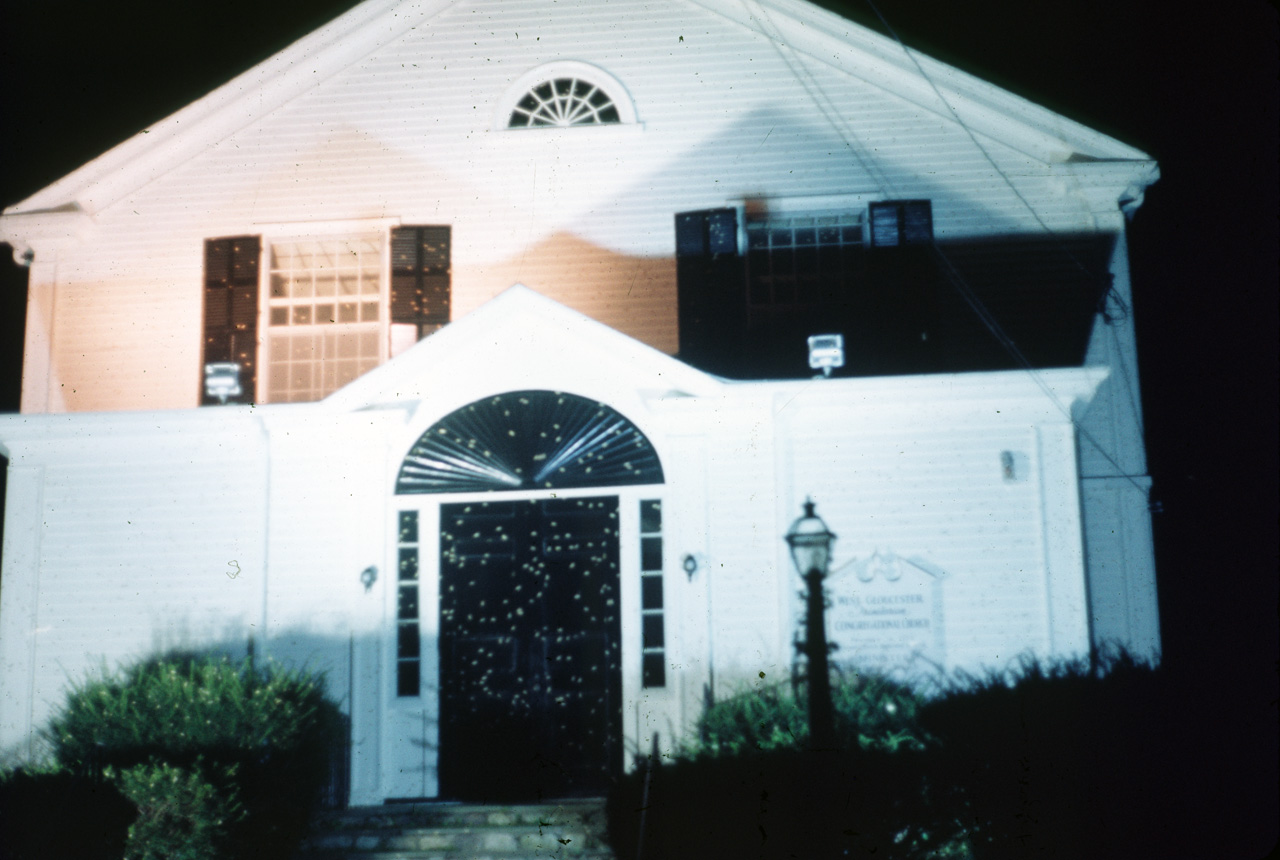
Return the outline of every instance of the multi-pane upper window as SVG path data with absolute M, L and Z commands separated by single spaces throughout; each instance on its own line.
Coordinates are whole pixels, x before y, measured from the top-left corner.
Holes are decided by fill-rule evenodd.
M 250 236 L 205 240 L 202 404 L 315 401 L 328 395 L 451 321 L 451 230 L 449 226 L 403 226 L 381 233 L 271 241 L 264 255 L 262 237 Z M 259 306 L 259 260 L 266 270 L 264 306 Z M 256 373 L 259 350 L 267 375 Z
M 621 122 L 619 110 L 604 90 L 587 80 L 574 77 L 557 77 L 537 84 L 518 101 L 508 120 L 508 128 L 540 127 L 565 127 L 582 125 L 615 124 Z
M 379 364 L 383 317 L 381 281 L 382 239 L 376 235 L 354 237 L 282 242 L 271 245 L 268 309 L 268 356 L 269 396 L 272 402 L 311 401 L 323 398 Z
M 860 267 L 863 244 L 862 214 L 854 212 L 788 217 L 776 217 L 747 223 L 748 272 L 748 305 L 757 307 L 807 305 L 837 301 L 844 291 L 849 290 Z

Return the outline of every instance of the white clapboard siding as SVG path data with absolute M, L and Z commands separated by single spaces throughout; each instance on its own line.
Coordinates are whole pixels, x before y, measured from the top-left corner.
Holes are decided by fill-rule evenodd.
M 821 515 L 840 536 L 835 563 L 867 558 L 876 551 L 922 557 L 947 573 L 942 587 L 948 654 L 962 664 L 1008 658 L 1030 647 L 1043 647 L 1047 642 L 1039 489 L 1033 479 L 1005 486 L 1001 480 L 1001 449 L 1029 450 L 1035 439 L 982 430 L 910 433 L 901 427 L 891 433 L 795 437 L 793 450 L 795 486 L 822 501 Z M 1001 618 L 1000 624 L 989 623 L 993 614 Z M 835 457 L 829 445 L 840 446 Z
M 819 502 L 819 512 L 838 535 L 834 565 L 868 559 L 875 553 L 919 558 L 941 571 L 946 663 L 971 668 L 1000 663 L 1027 653 L 1071 653 L 1085 644 L 1072 638 L 1071 613 L 1083 611 L 1083 592 L 1075 596 L 1055 583 L 1081 578 L 1084 565 L 1061 545 L 1073 535 L 1078 548 L 1080 532 L 1074 478 L 1074 453 L 1069 434 L 1041 432 L 1038 426 L 1065 426 L 1066 418 L 1027 380 L 1022 394 L 990 377 L 980 381 L 957 376 L 934 386 L 922 381 L 868 380 L 862 387 L 841 388 L 817 381 L 779 410 L 785 449 L 780 471 L 793 483 L 779 494 L 798 505 L 807 495 Z M 923 424 L 918 405 L 922 397 L 934 404 Z M 1006 477 L 1002 455 L 1007 451 L 1012 456 L 1013 474 Z M 831 406 L 821 406 L 822 392 L 830 392 Z M 998 376 L 1015 383 L 1018 373 Z
M 1153 562 L 1151 524 L 1145 492 L 1150 479 L 1132 482 L 1123 478 L 1098 478 L 1081 481 L 1093 643 L 1100 647 L 1124 646 L 1137 656 L 1158 660 L 1160 652 L 1155 570 Z
M 40 498 L 43 507 L 36 611 L 34 707 L 45 715 L 62 701 L 66 684 L 82 681 L 87 674 L 170 649 L 211 648 L 242 656 L 259 615 L 264 573 L 263 565 L 265 494 L 261 482 L 261 463 L 251 443 L 191 434 L 181 455 L 144 436 L 99 445 L 96 437 L 85 441 L 96 457 L 47 468 Z
M 435 792 L 434 763 L 402 785 L 404 755 L 433 740 L 438 709 L 436 527 L 441 496 L 404 503 L 422 512 L 423 698 L 394 697 L 396 469 L 409 446 L 440 417 L 489 394 L 540 387 L 608 401 L 649 435 L 665 466 L 664 523 L 667 688 L 641 690 L 635 506 L 646 491 L 626 487 L 621 498 L 624 731 L 629 749 L 693 724 L 707 683 L 719 694 L 788 676 L 802 603 L 783 536 L 808 496 L 837 535 L 836 568 L 881 554 L 916 560 L 938 583 L 944 668 L 1001 666 L 1026 654 L 1065 656 L 1116 639 L 1145 655 L 1159 651 L 1149 520 L 1140 483 L 1107 475 L 1144 472 L 1131 321 L 1095 326 L 1085 365 L 1095 369 L 730 384 L 660 355 L 678 349 L 674 215 L 759 200 L 815 210 L 897 198 L 929 198 L 939 239 L 1123 231 L 1119 193 L 1154 180 L 1154 167 L 1139 153 L 931 62 L 947 104 L 894 45 L 793 0 L 740 4 L 710 0 L 491 0 L 477 4 L 378 1 L 351 12 L 349 36 L 330 28 L 341 63 L 311 53 L 285 54 L 315 73 L 307 85 L 262 71 L 257 105 L 224 94 L 193 107 L 191 140 L 159 148 L 154 170 L 112 153 L 119 175 L 75 175 L 31 199 L 51 208 L 75 201 L 85 212 L 53 240 L 61 215 L 5 214 L 5 237 L 36 223 L 24 411 L 104 413 L 0 418 L 0 441 L 11 464 L 0 673 L 22 696 L 0 704 L 0 746 L 25 742 L 86 668 L 181 646 L 245 652 L 251 635 L 262 658 L 324 672 L 352 719 L 353 797 L 363 802 Z M 386 236 L 394 225 L 450 226 L 453 324 L 322 403 L 198 410 L 205 240 L 260 235 L 268 258 L 273 241 L 353 234 Z M 505 111 L 533 69 L 599 68 L 637 121 L 610 127 L 507 130 Z M 1117 296 L 1130 300 L 1122 236 L 1110 261 Z M 1074 435 L 1070 410 L 1117 463 Z
M 381 578 L 393 577 L 394 571 L 383 569 L 389 483 L 384 415 L 357 421 L 315 413 L 315 418 L 289 414 L 270 420 L 271 446 L 270 582 L 267 594 L 268 623 L 274 638 L 295 631 L 340 637 L 344 649 L 349 631 L 376 628 L 381 618 L 376 595 L 367 594 L 360 581 L 361 571 L 372 564 L 381 570 Z
M 1040 222 L 1058 231 L 1092 230 L 1090 207 L 1041 161 L 980 134 L 981 150 L 940 102 L 923 107 L 822 58 L 807 57 L 732 19 L 687 2 L 551 5 L 531 0 L 474 7 L 451 6 L 95 215 L 93 238 L 59 253 L 59 299 L 54 308 L 50 385 L 62 393 L 48 407 L 72 410 L 167 408 L 195 405 L 198 383 L 201 252 L 206 237 L 279 232 L 286 223 L 305 236 L 307 222 L 377 218 L 453 227 L 454 318 L 474 308 L 519 281 L 661 350 L 676 350 L 673 213 L 760 197 L 800 197 L 834 193 L 931 198 L 940 238 L 1040 229 L 1023 200 L 1035 205 Z M 623 83 L 640 125 L 608 128 L 505 130 L 495 112 L 514 81 L 532 68 L 567 58 L 598 66 Z M 1000 165 L 1019 193 L 1001 179 L 990 159 Z

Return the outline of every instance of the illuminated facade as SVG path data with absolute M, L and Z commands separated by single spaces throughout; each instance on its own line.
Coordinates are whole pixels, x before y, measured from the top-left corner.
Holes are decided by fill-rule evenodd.
M 832 620 L 839 660 L 906 670 L 1000 664 L 1023 653 L 1072 654 L 1111 640 L 1152 655 L 1159 645 L 1124 227 L 1157 172 L 1149 156 L 801 2 L 504 2 L 498 5 L 370 0 L 237 79 L 3 213 L 0 233 L 31 266 L 21 415 L 0 418 L 0 444 L 10 461 L 0 638 L 0 745 L 22 751 L 63 692 L 66 674 L 179 645 L 245 652 L 324 669 L 352 722 L 352 799 L 483 795 L 521 751 L 563 766 L 527 791 L 591 792 L 656 730 L 669 741 L 695 719 L 707 692 L 791 673 L 798 587 L 780 537 L 810 494 L 839 538 L 832 588 L 853 605 L 908 606 L 899 628 L 844 612 Z M 845 362 L 830 379 L 812 379 L 805 336 L 843 334 Z

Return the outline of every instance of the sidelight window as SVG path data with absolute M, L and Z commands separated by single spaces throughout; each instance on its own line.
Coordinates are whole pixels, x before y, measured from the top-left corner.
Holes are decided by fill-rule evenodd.
M 664 619 L 662 513 L 661 500 L 645 500 L 640 502 L 640 513 L 642 684 L 645 688 L 665 686 L 665 667 L 666 663 Z
M 420 695 L 421 679 L 420 596 L 419 573 L 419 519 L 417 511 L 401 511 L 398 518 L 397 565 L 396 693 L 398 697 L 415 697 Z

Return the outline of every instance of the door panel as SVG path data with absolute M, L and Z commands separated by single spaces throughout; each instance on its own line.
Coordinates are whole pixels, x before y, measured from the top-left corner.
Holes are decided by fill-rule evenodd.
M 614 497 L 450 504 L 441 507 L 440 654 L 441 677 L 440 772 L 442 794 L 460 799 L 537 798 L 602 792 L 621 763 L 621 686 L 618 599 L 618 499 Z

